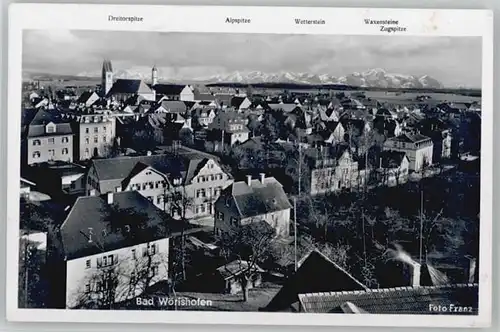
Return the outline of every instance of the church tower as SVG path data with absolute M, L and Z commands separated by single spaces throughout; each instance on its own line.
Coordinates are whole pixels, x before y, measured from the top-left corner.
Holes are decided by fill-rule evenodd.
M 113 84 L 113 72 L 112 65 L 110 60 L 105 60 L 103 61 L 102 74 L 102 80 L 101 84 L 103 96 L 106 96 L 109 92 Z
M 158 84 L 158 70 L 155 64 L 152 69 L 152 86 L 156 86 L 154 85 Z

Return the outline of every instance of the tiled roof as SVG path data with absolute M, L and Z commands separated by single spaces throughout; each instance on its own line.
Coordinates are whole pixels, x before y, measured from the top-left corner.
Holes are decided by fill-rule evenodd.
M 422 141 L 432 140 L 428 137 L 420 134 L 414 134 L 404 133 L 403 135 L 397 136 L 389 139 L 391 140 L 400 142 L 413 143 L 424 142 Z
M 236 97 L 236 96 L 231 99 L 231 107 L 239 108 L 240 106 L 246 98 L 247 97 Z
M 250 186 L 244 181 L 236 182 L 226 188 L 216 204 L 224 204 L 225 197 L 232 197 L 236 203 L 237 208 L 234 212 L 243 218 L 254 217 L 264 214 L 292 208 L 291 206 L 281 184 L 273 177 L 264 178 L 264 183 L 257 179 L 252 181 Z
M 186 113 L 187 109 L 187 107 L 185 103 L 181 101 L 174 101 L 164 100 L 154 108 L 156 109 L 160 107 L 164 108 L 167 112 L 172 113 L 182 113 L 182 114 Z
M 343 292 L 350 291 L 363 291 L 368 289 L 345 270 L 337 264 L 329 259 L 317 250 L 313 250 L 299 261 L 299 268 L 294 274 L 290 276 L 277 294 L 263 310 L 266 311 L 281 311 L 288 310 L 290 306 L 299 300 L 299 294 L 332 291 L 339 291 Z
M 108 94 L 111 95 L 119 93 L 130 94 L 148 94 L 152 93 L 151 89 L 141 80 L 137 79 L 118 79 L 113 85 Z
M 292 112 L 293 111 L 297 108 L 301 109 L 300 108 L 300 107 L 293 103 L 285 104 L 276 104 L 270 103 L 267 105 L 270 109 L 275 110 L 281 110 L 286 113 Z
M 62 135 L 67 135 L 72 134 L 72 130 L 71 126 L 69 122 L 64 122 L 60 114 L 50 111 L 39 109 L 29 123 L 27 135 L 29 137 L 55 136 Z M 52 122 L 56 125 L 56 131 L 53 133 L 46 133 L 46 125 Z
M 129 176 L 139 162 L 152 167 L 156 170 L 164 174 L 169 174 L 173 177 L 181 176 L 186 183 L 190 182 L 200 167 L 204 165 L 209 158 L 205 155 L 200 153 L 179 151 L 176 155 L 170 154 L 166 154 L 147 156 L 123 157 L 104 159 L 97 159 L 92 162 L 94 166 L 101 184 L 101 192 L 114 191 L 115 187 L 122 184 L 122 180 Z
M 472 307 L 472 312 L 467 314 L 477 314 L 478 300 L 478 284 L 457 284 L 455 285 L 411 287 L 401 287 L 385 289 L 328 292 L 329 293 L 318 293 L 300 294 L 299 296 L 301 307 L 305 312 L 312 313 L 339 313 L 346 312 L 341 308 L 348 302 L 365 311 L 372 314 L 431 314 L 435 313 L 446 314 L 454 314 L 449 312 L 434 312 L 429 310 L 431 305 L 440 305 L 449 309 L 451 305 L 458 307 Z
M 180 231 L 181 227 L 180 222 L 172 219 L 167 219 L 168 215 L 156 207 L 146 198 L 136 191 L 113 193 L 113 205 L 107 202 L 107 195 L 79 197 L 73 206 L 61 228 L 62 243 L 67 259 L 73 259 L 156 240 L 168 237 L 171 233 Z M 130 218 L 129 222 L 137 222 L 137 225 L 130 225 L 130 231 L 123 225 L 119 223 L 125 220 L 112 220 L 113 206 L 116 206 L 119 211 L 126 211 L 132 214 L 141 214 L 145 218 Z

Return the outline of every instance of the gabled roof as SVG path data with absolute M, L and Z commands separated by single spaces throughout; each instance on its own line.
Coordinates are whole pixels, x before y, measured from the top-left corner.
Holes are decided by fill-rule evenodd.
M 155 110 L 161 107 L 165 109 L 168 113 L 179 113 L 183 114 L 187 112 L 187 108 L 186 104 L 182 101 L 176 101 L 164 100 L 154 108 Z
M 199 153 L 188 151 L 178 151 L 176 155 L 170 153 L 158 155 L 146 156 L 123 157 L 104 159 L 98 159 L 91 161 L 97 173 L 100 183 L 100 192 L 114 191 L 115 187 L 121 185 L 122 180 L 129 176 L 138 163 L 143 163 L 168 176 L 173 177 L 182 177 L 186 183 L 190 182 L 200 169 L 209 159 L 208 154 Z M 215 160 L 215 157 L 210 159 Z
M 378 166 L 376 167 L 382 166 L 382 168 L 389 168 L 391 169 L 400 167 L 404 159 L 407 158 L 405 152 L 387 150 L 381 152 L 380 157 L 381 164 L 375 166 Z
M 299 300 L 299 294 L 332 291 L 346 292 L 349 291 L 363 291 L 369 289 L 357 280 L 344 269 L 317 250 L 313 250 L 303 257 L 298 263 L 298 270 L 292 275 L 288 279 L 280 290 L 265 308 L 261 309 L 264 311 L 284 311 L 289 309 L 291 305 Z
M 79 103 L 86 103 L 90 98 L 91 97 L 95 94 L 97 96 L 96 92 L 92 91 L 84 91 L 77 100 L 76 102 Z
M 96 254 L 168 237 L 173 232 L 181 231 L 181 223 L 170 218 L 146 198 L 136 191 L 113 193 L 113 205 L 108 204 L 107 195 L 79 197 L 76 201 L 61 227 L 61 234 L 65 257 L 69 260 Z M 119 223 L 123 220 L 111 220 L 112 211 L 118 209 L 140 214 L 146 217 L 137 219 L 130 218 L 129 222 L 136 221 L 137 225 L 129 225 L 130 229 Z
M 42 110 L 44 109 L 39 109 L 29 123 L 28 128 L 27 136 L 30 137 L 55 136 L 62 135 L 68 135 L 73 133 L 69 122 L 64 122 L 60 115 L 52 111 Z M 53 122 L 56 126 L 56 131 L 53 133 L 46 133 L 46 125 Z
M 432 139 L 427 136 L 426 136 L 419 134 L 413 134 L 405 133 L 401 135 L 389 139 L 391 140 L 400 142 L 411 143 L 416 143 L 430 140 Z
M 231 107 L 239 108 L 245 99 L 248 99 L 245 97 L 240 97 L 236 96 L 231 99 Z
M 285 104 L 276 104 L 270 103 L 267 105 L 270 109 L 275 110 L 281 110 L 285 113 L 288 113 L 293 111 L 297 108 L 301 109 L 301 107 L 293 103 Z
M 137 79 L 118 79 L 113 85 L 108 94 L 109 95 L 124 93 L 125 94 L 148 94 L 152 93 L 151 89 L 141 80 Z
M 310 294 L 300 294 L 299 297 L 302 310 L 307 313 L 346 313 L 342 308 L 346 303 L 351 303 L 370 314 L 431 314 L 429 307 L 437 304 L 449 308 L 451 304 L 456 307 L 471 307 L 473 312 L 462 312 L 462 314 L 468 314 L 473 315 L 477 314 L 478 304 L 478 284 L 457 284 L 453 285 L 412 287 L 402 287 L 383 289 L 344 291 Z
M 234 212 L 242 218 L 257 217 L 264 214 L 292 208 L 281 184 L 273 177 L 264 178 L 263 184 L 260 180 L 252 180 L 250 186 L 245 181 L 235 182 L 225 189 L 223 193 L 215 204 L 225 204 L 226 197 L 232 197 L 236 203 L 237 207 Z
M 187 85 L 169 84 L 157 84 L 152 87 L 152 89 L 156 91 L 157 94 L 166 95 L 179 95 L 186 86 Z

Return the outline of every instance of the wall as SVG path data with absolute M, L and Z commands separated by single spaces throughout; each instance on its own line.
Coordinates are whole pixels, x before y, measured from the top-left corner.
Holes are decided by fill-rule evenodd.
M 147 243 L 136 245 L 67 261 L 66 288 L 66 307 L 69 308 L 75 307 L 80 302 L 82 297 L 86 299 L 89 298 L 95 300 L 99 298 L 99 293 L 95 289 L 95 279 L 105 271 L 103 267 L 97 268 L 97 258 L 110 255 L 116 255 L 118 262 L 111 267 L 113 273 L 119 274 L 115 302 L 118 302 L 138 296 L 142 293 L 143 285 L 136 285 L 136 287 L 130 287 L 130 277 L 133 271 L 149 270 L 144 267 L 147 258 L 143 258 L 143 248 L 147 246 Z M 168 280 L 169 252 L 169 238 L 165 238 L 148 243 L 158 245 L 156 254 L 152 256 L 151 266 L 157 264 L 158 268 L 157 273 L 150 281 L 150 286 L 162 280 Z M 91 292 L 86 294 L 85 289 L 87 283 L 91 283 Z M 133 259 L 133 250 L 135 250 L 137 259 Z M 90 268 L 87 268 L 86 263 L 90 259 Z
M 109 117 L 104 121 L 94 122 L 93 116 L 89 116 L 89 122 L 82 121 L 79 125 L 79 160 L 85 160 L 91 158 L 94 154 L 95 148 L 100 156 L 105 156 L 107 147 L 111 145 L 116 135 L 116 119 L 113 117 Z M 95 132 L 95 128 L 97 128 L 97 133 Z M 85 141 L 88 137 L 88 143 Z M 97 143 L 95 142 L 95 138 L 97 138 Z M 98 116 L 102 118 L 102 115 Z
M 27 161 L 29 165 L 36 163 L 46 162 L 50 160 L 58 160 L 72 162 L 73 160 L 73 134 L 67 135 L 60 135 L 29 138 L 27 138 Z M 32 154 L 36 151 L 40 152 L 40 158 L 34 158 Z M 41 144 L 39 145 L 33 145 L 34 140 L 39 140 Z M 53 157 L 49 156 L 49 150 L 54 150 Z M 68 154 L 63 154 L 63 149 L 67 149 Z M 48 143 L 52 138 L 55 143 Z M 67 139 L 67 143 L 63 143 L 63 139 Z

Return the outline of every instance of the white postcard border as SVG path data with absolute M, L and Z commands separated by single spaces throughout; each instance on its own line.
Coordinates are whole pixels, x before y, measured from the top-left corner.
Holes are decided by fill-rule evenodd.
M 485 327 L 491 324 L 492 254 L 492 209 L 493 147 L 493 15 L 489 10 L 388 9 L 344 8 L 191 6 L 44 4 L 11 4 L 9 13 L 8 68 L 8 145 L 7 158 L 8 162 L 7 241 L 7 318 L 12 321 L 122 323 L 153 323 L 282 325 L 388 326 Z M 17 309 L 19 205 L 20 116 L 17 116 L 21 99 L 22 63 L 22 31 L 26 29 L 48 29 L 154 31 L 302 34 L 385 35 L 389 34 L 362 22 L 364 18 L 399 20 L 407 29 L 394 35 L 430 36 L 482 36 L 482 97 L 481 202 L 479 294 L 479 312 L 478 316 L 416 315 L 382 315 L 364 314 L 361 320 L 358 315 L 340 314 L 299 314 L 295 313 L 172 311 L 115 311 L 36 309 Z M 119 22 L 107 21 L 107 15 L 144 17 L 143 23 Z M 325 25 L 298 25 L 294 23 L 294 18 L 311 19 L 321 18 L 327 20 Z M 228 24 L 224 22 L 227 17 L 252 19 L 251 24 Z

